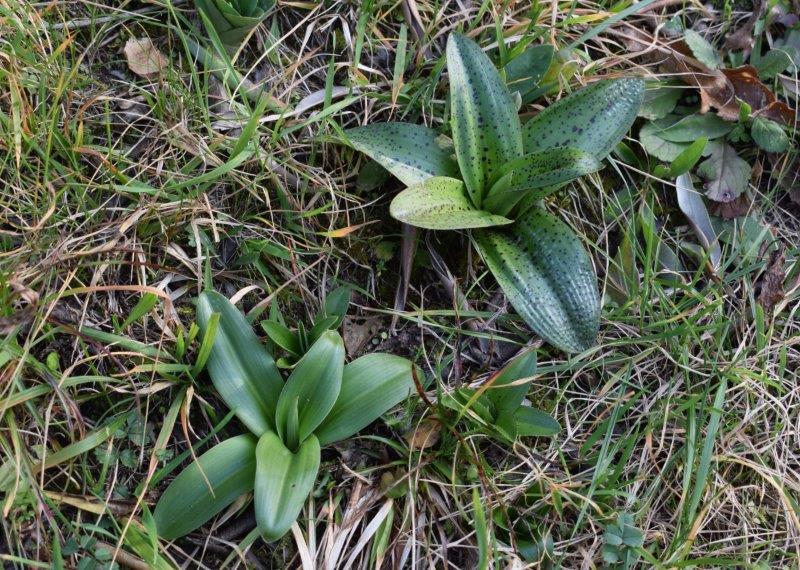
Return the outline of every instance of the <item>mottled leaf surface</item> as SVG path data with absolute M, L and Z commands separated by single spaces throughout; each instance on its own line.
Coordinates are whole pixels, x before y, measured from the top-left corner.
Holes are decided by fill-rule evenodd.
M 554 191 L 562 184 L 600 169 L 601 162 L 590 153 L 575 148 L 554 148 L 529 154 L 509 163 L 503 171 L 508 171 L 490 190 L 484 202 L 485 209 L 499 215 L 507 215 L 518 202 L 530 192 L 528 199 L 535 200 L 541 199 Z
M 600 303 L 595 276 L 590 259 L 576 235 L 562 222 L 540 209 L 532 208 L 507 230 L 484 230 L 474 234 L 479 250 L 511 303 L 531 328 L 551 344 L 567 352 L 581 352 L 595 343 L 599 327 Z
M 464 183 L 456 179 L 444 177 L 434 177 L 404 190 L 395 197 L 390 206 L 390 214 L 395 218 L 405 223 L 419 227 L 436 230 L 477 228 L 508 224 L 513 221 L 508 219 L 474 207 L 465 191 Z
M 156 507 L 153 515 L 159 536 L 166 540 L 174 540 L 200 527 L 239 497 L 253 489 L 256 470 L 255 450 L 257 439 L 250 435 L 241 435 L 227 440 L 217 445 L 202 455 L 179 474 L 170 484 L 161 496 Z
M 454 150 L 450 141 L 427 127 L 405 123 L 395 122 L 393 123 L 378 123 L 345 131 L 346 136 L 353 147 L 362 152 L 380 164 L 407 186 L 417 184 L 433 176 L 458 176 L 458 166 L 452 157 Z
M 204 332 L 213 313 L 220 313 L 218 326 L 207 365 L 208 372 L 218 393 L 244 424 L 257 436 L 274 426 L 275 407 L 283 386 L 283 380 L 272 358 L 254 333 L 250 324 L 236 307 L 224 296 L 214 291 L 207 291 L 200 295 L 197 305 L 197 316 L 200 327 Z
M 516 108 L 507 88 L 491 61 L 473 41 L 458 33 L 450 33 L 447 45 L 447 62 L 450 84 L 453 141 L 461 174 L 472 202 L 478 208 L 500 169 L 508 162 L 522 155 L 522 136 Z
M 256 464 L 254 502 L 257 524 L 266 541 L 278 540 L 289 530 L 297 518 L 315 482 L 320 462 L 320 446 L 316 437 L 312 435 L 300 446 L 296 453 L 292 453 L 274 432 L 266 432 L 259 440 L 255 452 Z
M 591 153 L 596 157 L 602 159 L 621 141 L 634 121 L 643 98 L 644 84 L 640 79 L 629 78 L 616 80 L 602 80 L 561 99 L 541 112 L 523 126 L 523 137 L 526 154 L 557 147 L 572 147 Z

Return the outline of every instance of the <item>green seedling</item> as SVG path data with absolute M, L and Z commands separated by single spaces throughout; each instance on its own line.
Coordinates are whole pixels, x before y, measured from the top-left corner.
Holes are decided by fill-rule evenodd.
M 208 372 L 217 391 L 251 433 L 230 438 L 207 451 L 175 478 L 161 496 L 153 515 L 160 537 L 171 540 L 195 530 L 244 494 L 253 491 L 257 525 L 267 541 L 280 539 L 296 520 L 315 482 L 320 463 L 320 449 L 324 446 L 350 437 L 409 396 L 414 386 L 411 361 L 389 354 L 368 354 L 346 365 L 343 341 L 336 331 L 326 330 L 299 360 L 285 383 L 272 357 L 261 343 L 244 317 L 225 297 L 215 292 L 204 292 L 198 300 L 198 320 L 204 335 L 212 322 L 216 324 L 215 338 L 207 361 Z
M 563 222 L 540 207 L 540 201 L 567 182 L 601 169 L 601 161 L 621 141 L 636 117 L 645 89 L 640 79 L 602 80 L 558 101 L 521 126 L 514 99 L 492 63 L 474 42 L 455 32 L 448 38 L 447 63 L 449 73 L 452 140 L 424 126 L 402 123 L 375 124 L 345 131 L 349 144 L 379 163 L 409 187 L 393 199 L 390 210 L 394 218 L 417 227 L 436 230 L 472 229 L 473 242 L 510 301 L 529 326 L 551 344 L 567 352 L 581 352 L 595 343 L 599 327 L 600 302 L 593 265 L 578 237 Z
M 290 330 L 283 321 L 282 316 L 277 310 L 277 305 L 273 305 L 276 310 L 270 314 L 270 318 L 261 322 L 261 327 L 270 339 L 279 347 L 287 353 L 286 357 L 278 359 L 277 363 L 279 367 L 291 367 L 307 352 L 326 331 L 338 329 L 346 314 L 350 299 L 351 290 L 347 287 L 339 287 L 328 294 L 324 304 L 309 327 L 299 321 L 296 331 Z
M 490 436 L 511 443 L 519 436 L 549 436 L 558 433 L 560 426 L 557 421 L 545 412 L 523 404 L 532 377 L 536 371 L 537 361 L 535 352 L 529 351 L 508 364 L 479 388 L 460 388 L 442 400 L 445 406 L 458 412 L 460 417 L 475 418 L 480 429 Z
M 275 0 L 196 0 L 197 7 L 201 10 L 213 27 L 222 44 L 230 48 L 237 48 L 256 26 L 264 20 L 275 4 Z

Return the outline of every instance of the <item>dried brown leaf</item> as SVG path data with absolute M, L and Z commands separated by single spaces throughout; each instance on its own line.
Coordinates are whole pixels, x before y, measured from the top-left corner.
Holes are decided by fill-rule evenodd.
M 168 60 L 164 54 L 160 52 L 149 38 L 140 38 L 142 39 L 131 38 L 125 43 L 124 52 L 129 68 L 136 74 L 143 77 L 148 77 L 158 73 L 165 69 L 168 64 Z
M 784 297 L 784 289 L 783 284 L 786 276 L 784 271 L 785 255 L 785 249 L 782 245 L 780 248 L 771 254 L 766 270 L 759 284 L 760 290 L 756 301 L 764 308 L 765 312 L 770 312 Z

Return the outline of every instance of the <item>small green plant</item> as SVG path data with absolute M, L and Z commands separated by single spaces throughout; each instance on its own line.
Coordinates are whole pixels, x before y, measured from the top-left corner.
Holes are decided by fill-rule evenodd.
M 635 566 L 639 558 L 638 550 L 644 545 L 644 533 L 634 525 L 633 517 L 629 514 L 625 513 L 619 515 L 616 523 L 609 524 L 605 527 L 603 553 L 603 558 L 608 568 L 626 570 Z
M 222 44 L 228 47 L 237 48 L 252 30 L 267 17 L 268 13 L 275 4 L 275 0 L 196 0 L 196 4 L 212 25 Z
M 547 413 L 532 407 L 522 405 L 528 391 L 530 378 L 535 374 L 537 365 L 536 352 L 530 351 L 513 360 L 488 380 L 485 384 L 478 388 L 460 388 L 442 400 L 445 406 L 458 412 L 460 417 L 468 416 L 477 420 L 481 430 L 492 437 L 512 443 L 519 436 L 548 436 L 556 434 L 560 429 L 559 423 Z
M 576 235 L 566 225 L 540 207 L 539 201 L 569 181 L 600 169 L 600 161 L 619 143 L 635 119 L 645 89 L 640 79 L 603 80 L 564 98 L 521 126 L 514 99 L 490 60 L 474 42 L 455 32 L 448 38 L 447 59 L 449 74 L 452 141 L 423 126 L 404 123 L 375 124 L 345 131 L 350 145 L 374 159 L 409 187 L 393 199 L 390 210 L 394 218 L 417 227 L 438 230 L 473 229 L 473 241 L 510 301 L 531 328 L 551 344 L 568 352 L 580 352 L 595 343 L 599 327 L 600 302 L 592 263 Z
M 286 325 L 282 315 L 277 308 L 277 304 L 271 305 L 275 310 L 271 312 L 269 319 L 261 321 L 261 327 L 267 335 L 275 344 L 286 352 L 288 356 L 279 358 L 277 362 L 279 367 L 289 367 L 295 364 L 326 331 L 338 329 L 346 314 L 349 304 L 351 291 L 349 287 L 339 287 L 327 295 L 323 306 L 318 313 L 310 327 L 306 327 L 302 322 L 298 322 L 296 333 L 289 329 Z
M 320 447 L 352 436 L 409 395 L 414 385 L 411 361 L 388 354 L 368 354 L 346 365 L 343 341 L 338 332 L 326 330 L 298 361 L 287 380 L 283 380 L 272 357 L 258 339 L 242 314 L 223 296 L 215 292 L 204 292 L 198 300 L 198 319 L 206 347 L 212 338 L 207 363 L 208 370 L 216 390 L 251 433 L 226 440 L 206 452 L 176 477 L 162 495 L 155 509 L 154 518 L 159 535 L 170 540 L 184 535 L 199 527 L 239 497 L 253 490 L 257 524 L 266 540 L 277 540 L 287 532 L 296 519 L 315 482 L 320 462 Z

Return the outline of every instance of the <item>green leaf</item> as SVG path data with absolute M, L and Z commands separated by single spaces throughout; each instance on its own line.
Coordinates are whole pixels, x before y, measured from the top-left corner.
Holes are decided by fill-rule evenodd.
M 460 171 L 473 205 L 481 209 L 482 199 L 496 179 L 496 175 L 505 164 L 523 154 L 521 130 L 515 104 L 492 62 L 474 42 L 459 33 L 450 33 L 447 45 L 447 65 L 449 74 L 453 140 Z
M 475 239 L 481 254 L 511 303 L 528 325 L 548 342 L 567 352 L 582 352 L 595 343 L 599 327 L 600 303 L 595 276 L 590 259 L 577 237 L 568 226 L 549 214 L 533 207 L 506 231 L 488 231 L 475 232 Z
M 397 122 L 399 123 L 379 123 L 344 131 L 350 144 L 380 164 L 407 186 L 411 186 L 422 182 L 433 176 L 458 176 L 458 166 L 452 158 L 453 150 L 451 141 L 424 126 Z
M 646 152 L 650 155 L 664 162 L 670 162 L 674 160 L 689 147 L 689 143 L 676 143 L 668 141 L 660 136 L 660 132 L 667 126 L 673 123 L 680 118 L 671 115 L 662 119 L 646 122 L 641 128 L 639 132 L 639 141 Z
M 711 264 L 716 269 L 721 265 L 722 251 L 717 235 L 711 223 L 707 209 L 701 195 L 695 190 L 690 174 L 683 174 L 676 179 L 676 191 L 679 207 L 689 221 L 702 246 L 708 253 Z
M 260 438 L 255 452 L 256 464 L 254 501 L 257 525 L 267 542 L 280 539 L 289 530 L 301 511 L 304 503 L 314 486 L 320 463 L 320 446 L 316 437 L 312 435 L 301 444 L 296 453 L 292 453 L 274 432 L 266 432 Z
M 770 79 L 782 73 L 791 67 L 795 58 L 798 58 L 798 50 L 792 46 L 788 45 L 771 50 L 761 57 L 756 65 L 760 79 Z
M 325 300 L 324 309 L 325 316 L 330 317 L 337 317 L 337 323 L 331 328 L 338 328 L 347 313 L 349 307 L 351 296 L 351 287 L 347 286 L 341 286 L 328 293 Z
M 689 143 L 695 141 L 701 137 L 705 137 L 711 140 L 721 137 L 730 132 L 733 128 L 734 124 L 724 120 L 712 113 L 696 114 L 687 116 L 668 126 L 657 133 L 659 137 L 667 141 L 677 143 Z
M 518 436 L 550 436 L 559 432 L 561 428 L 560 424 L 551 416 L 545 412 L 531 407 L 521 406 L 514 413 L 514 418 L 516 422 Z
M 213 291 L 206 291 L 199 296 L 197 306 L 197 318 L 201 329 L 205 329 L 214 313 L 220 313 L 218 327 L 207 365 L 208 372 L 218 393 L 244 424 L 258 437 L 274 425 L 276 403 L 283 387 L 283 381 L 273 360 L 252 330 L 251 326 L 240 312 L 222 295 Z
M 278 346 L 295 356 L 299 356 L 302 352 L 299 340 L 295 334 L 290 331 L 287 327 L 278 322 L 267 320 L 261 322 L 262 328 L 269 338 Z
M 399 403 L 405 400 L 414 389 L 414 383 L 411 371 L 413 364 L 405 358 L 387 354 L 369 354 L 357 359 L 344 367 L 340 392 L 335 404 L 325 419 L 314 432 L 322 446 L 350 437 L 371 423 Z
M 700 158 L 705 150 L 708 140 L 706 137 L 701 137 L 691 144 L 675 158 L 670 165 L 668 173 L 670 177 L 675 178 L 680 175 L 688 172 L 693 168 Z
M 466 194 L 463 182 L 454 178 L 434 177 L 405 189 L 394 198 L 390 206 L 390 213 L 394 218 L 411 225 L 433 230 L 478 228 L 512 223 L 512 220 L 475 208 Z
M 751 129 L 751 135 L 758 146 L 767 152 L 774 153 L 781 153 L 787 151 L 790 145 L 790 140 L 787 134 L 781 125 L 774 121 L 760 117 L 755 117 Z
M 560 185 L 576 178 L 596 171 L 601 168 L 601 162 L 591 154 L 581 150 L 572 148 L 555 148 L 526 155 L 511 162 L 502 170 L 503 176 L 494 184 L 484 202 L 484 207 L 494 213 L 505 217 L 524 196 L 527 200 L 538 200 L 557 190 Z
M 705 185 L 706 194 L 711 200 L 726 202 L 732 201 L 747 189 L 751 171 L 750 165 L 744 160 L 740 158 L 733 147 L 725 143 L 715 143 L 711 149 L 711 156 L 699 165 L 697 173 L 707 181 Z
M 486 393 L 487 397 L 492 401 L 498 413 L 513 413 L 521 404 L 530 387 L 530 381 L 515 385 L 517 381 L 531 377 L 535 374 L 537 366 L 536 351 L 531 350 L 513 360 L 497 373 Z
M 262 0 L 254 2 L 252 6 L 244 10 L 238 10 L 239 6 L 234 6 L 227 0 L 196 0 L 196 5 L 208 18 L 223 44 L 227 46 L 236 46 L 241 43 L 254 27 L 260 23 L 267 16 L 267 12 L 275 4 L 274 0 Z
M 160 497 L 153 515 L 159 535 L 166 540 L 173 540 L 198 528 L 242 495 L 253 489 L 256 472 L 256 439 L 250 435 L 242 435 L 227 440 L 217 445 L 202 455 L 175 478 Z
M 538 85 L 548 70 L 552 61 L 554 53 L 554 47 L 548 44 L 543 44 L 530 47 L 507 63 L 504 68 L 506 84 L 510 92 L 520 92 L 523 104 L 531 101 L 528 97 Z
M 684 40 L 689 47 L 695 58 L 708 68 L 713 69 L 717 69 L 720 65 L 721 59 L 715 48 L 699 34 L 693 30 L 686 30 L 684 36 Z
M 526 154 L 557 147 L 572 147 L 592 154 L 599 159 L 604 158 L 623 138 L 635 120 L 644 92 L 644 84 L 641 79 L 602 80 L 561 99 L 541 112 L 523 126 L 523 139 Z
M 310 436 L 325 418 L 335 403 L 341 388 L 344 359 L 344 346 L 340 335 L 333 331 L 327 331 L 312 346 L 295 367 L 287 381 L 278 401 L 276 416 L 277 431 L 291 449 L 295 449 Z M 287 440 L 288 424 L 295 400 L 298 412 L 298 425 L 296 442 Z
M 651 120 L 664 118 L 674 110 L 683 92 L 683 88 L 677 85 L 670 84 L 666 84 L 653 89 L 647 89 L 644 93 L 643 100 L 638 112 L 638 116 Z

